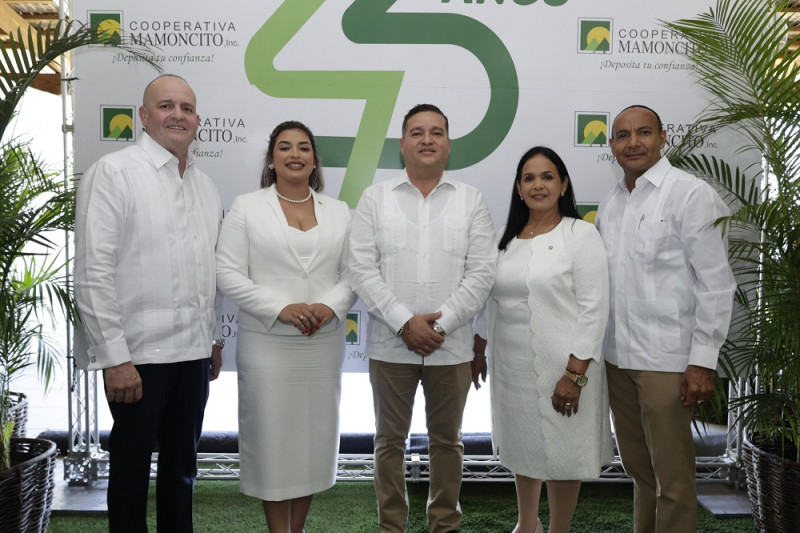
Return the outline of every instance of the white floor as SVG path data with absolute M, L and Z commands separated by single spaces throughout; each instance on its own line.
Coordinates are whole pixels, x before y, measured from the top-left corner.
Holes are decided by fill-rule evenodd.
M 27 436 L 34 437 L 45 430 L 66 431 L 68 427 L 68 393 L 66 369 L 59 369 L 49 392 L 45 397 L 42 393 L 42 387 L 31 370 L 15 382 L 13 389 L 27 394 L 30 402 Z M 361 373 L 344 373 L 340 408 L 342 433 L 374 433 L 374 419 L 371 390 L 367 374 Z M 212 383 L 211 392 L 206 411 L 204 431 L 237 431 L 237 385 L 235 372 L 223 372 L 220 378 Z M 466 408 L 463 425 L 464 432 L 490 432 L 489 385 L 488 379 L 479 391 L 471 390 Z M 425 433 L 424 402 L 420 386 L 417 395 L 411 433 Z M 101 394 L 98 401 L 100 430 L 110 429 L 112 421 L 105 401 Z

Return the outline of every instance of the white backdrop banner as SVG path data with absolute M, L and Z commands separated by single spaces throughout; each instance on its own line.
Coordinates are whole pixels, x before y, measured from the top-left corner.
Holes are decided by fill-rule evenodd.
M 435 103 L 449 116 L 451 141 L 450 174 L 483 190 L 497 227 L 504 225 L 517 161 L 523 152 L 537 143 L 552 147 L 565 159 L 585 218 L 592 220 L 597 204 L 621 175 L 606 142 L 611 120 L 620 109 L 637 102 L 657 109 L 665 123 L 668 144 L 678 143 L 692 126 L 692 118 L 708 103 L 691 82 L 691 66 L 682 55 L 688 44 L 660 23 L 706 12 L 711 2 L 692 0 L 312 0 L 227 0 L 223 2 L 176 0 L 73 0 L 73 17 L 148 46 L 165 71 L 185 77 L 196 91 L 202 123 L 192 150 L 202 167 L 216 182 L 226 209 L 236 196 L 258 188 L 269 133 L 280 121 L 302 120 L 315 133 L 324 168 L 325 194 L 340 198 L 354 208 L 364 187 L 395 175 L 402 169 L 398 143 L 403 114 L 417 103 Z M 141 129 L 137 114 L 144 87 L 158 73 L 130 55 L 93 47 L 75 54 L 74 108 L 75 170 L 80 173 L 99 157 L 135 141 Z M 364 370 L 367 311 L 358 303 L 348 319 L 346 371 Z M 734 147 L 712 131 L 700 140 L 708 155 L 729 156 Z M 222 317 L 226 338 L 236 340 L 236 308 L 228 304 Z M 226 346 L 226 369 L 235 368 L 233 341 Z

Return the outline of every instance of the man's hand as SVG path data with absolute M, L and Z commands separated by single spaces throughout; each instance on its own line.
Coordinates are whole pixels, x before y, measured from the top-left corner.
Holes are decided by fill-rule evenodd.
M 222 367 L 222 347 L 214 345 L 212 346 L 210 366 L 210 382 L 218 378 Z
M 485 383 L 487 372 L 487 363 L 486 356 L 482 354 L 476 353 L 471 362 L 472 379 L 475 389 L 480 390 L 481 386 L 479 381 L 481 380 Z
M 485 354 L 487 340 L 477 334 L 474 334 L 473 339 L 473 352 L 474 356 L 471 362 L 472 379 L 475 389 L 478 390 L 482 387 L 479 382 L 480 377 L 485 384 L 487 372 L 487 362 Z
M 142 386 L 142 382 L 139 374 L 132 362 L 127 362 L 120 365 L 104 369 L 104 380 L 107 399 L 109 402 L 124 403 L 134 403 L 140 401 L 143 393 Z
M 413 316 L 408 322 L 401 336 L 409 351 L 412 351 L 422 356 L 428 356 L 441 346 L 446 338 L 432 330 L 432 323 L 441 317 L 441 311 L 433 313 Z
M 688 365 L 681 380 L 680 398 L 684 406 L 689 407 L 710 400 L 714 391 L 714 371 L 710 369 L 693 365 Z

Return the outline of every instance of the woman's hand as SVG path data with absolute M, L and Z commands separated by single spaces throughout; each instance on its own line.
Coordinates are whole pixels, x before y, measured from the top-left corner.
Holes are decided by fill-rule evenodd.
M 573 414 L 577 414 L 579 407 L 580 394 L 582 389 L 563 375 L 556 384 L 551 399 L 554 410 L 565 416 L 569 417 Z
M 308 334 L 310 335 L 325 325 L 333 318 L 334 314 L 333 310 L 325 304 L 319 303 L 315 303 L 308 306 L 313 314 L 316 321 L 315 328 Z
M 312 308 L 314 306 L 303 303 L 296 303 L 285 306 L 277 318 L 282 322 L 292 324 L 297 328 L 305 335 L 311 335 L 318 327 L 318 320 L 316 315 Z
M 579 407 L 579 401 L 582 388 L 564 375 L 563 374 L 557 382 L 551 397 L 551 401 L 554 409 L 561 414 L 569 417 L 573 414 L 577 414 Z M 589 366 L 592 360 L 588 359 L 584 360 L 578 359 L 575 355 L 570 354 L 565 368 L 574 374 L 586 375 Z

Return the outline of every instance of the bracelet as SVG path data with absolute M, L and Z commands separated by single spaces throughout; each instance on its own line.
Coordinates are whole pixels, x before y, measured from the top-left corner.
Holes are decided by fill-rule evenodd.
M 213 341 L 212 342 L 212 347 L 215 347 L 224 348 L 225 344 L 225 340 L 224 338 L 220 338 Z
M 397 332 L 397 336 L 402 336 L 402 335 L 408 328 L 409 322 L 407 321 Z
M 474 357 L 485 357 L 485 354 L 483 353 L 474 353 Z

